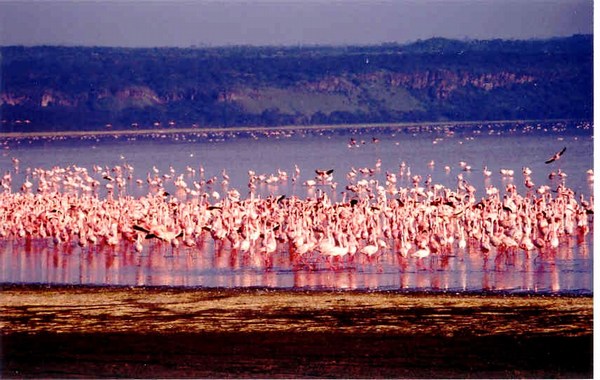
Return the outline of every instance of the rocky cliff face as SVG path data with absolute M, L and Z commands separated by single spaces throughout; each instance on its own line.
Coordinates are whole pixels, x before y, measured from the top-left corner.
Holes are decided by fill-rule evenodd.
M 329 76 L 317 81 L 297 83 L 293 88 L 301 91 L 324 94 L 343 94 L 348 95 L 359 92 L 361 87 L 377 84 L 382 84 L 391 88 L 403 88 L 409 90 L 429 90 L 435 99 L 442 100 L 447 99 L 458 89 L 469 86 L 489 92 L 494 89 L 534 82 L 537 78 L 533 75 L 506 71 L 473 74 L 475 73 L 465 71 L 457 72 L 442 69 L 411 72 L 391 72 L 381 71 L 364 74 Z M 33 94 L 18 89 L 0 92 L 0 105 L 15 106 L 20 105 L 46 107 L 77 107 L 90 102 L 110 100 L 120 110 L 128 107 L 139 108 L 162 105 L 182 101 L 195 101 L 198 94 L 206 91 L 201 86 L 188 88 L 183 91 L 174 90 L 158 93 L 149 86 L 132 86 L 124 85 L 124 87 L 111 90 L 105 87 L 92 93 L 67 93 L 55 88 L 44 88 Z M 218 93 L 218 102 L 230 102 L 241 101 L 249 97 L 254 99 L 262 97 L 260 89 L 239 85 L 234 89 Z
M 393 88 L 405 88 L 411 90 L 424 90 L 431 89 L 436 99 L 446 99 L 458 88 L 469 86 L 486 91 L 508 86 L 533 82 L 536 78 L 532 75 L 522 74 L 507 71 L 478 74 L 467 72 L 455 72 L 448 70 L 435 70 L 437 71 L 397 72 L 376 72 L 356 76 L 355 82 L 343 77 L 329 77 L 318 82 L 308 83 L 303 86 L 306 90 L 317 92 L 328 92 L 349 93 L 355 90 L 360 84 L 367 85 L 381 82 Z
M 406 74 L 398 73 L 390 74 L 389 81 L 390 85 L 394 87 L 404 87 L 417 90 L 432 89 L 436 99 L 446 99 L 451 96 L 454 91 L 462 87 L 472 86 L 475 88 L 489 91 L 498 88 L 507 87 L 516 84 L 521 84 L 533 82 L 536 78 L 532 75 L 520 74 L 505 71 L 480 74 L 475 74 L 467 72 L 454 72 L 447 70 L 440 70 L 438 71 L 429 71 Z
M 110 100 L 117 107 L 121 109 L 129 107 L 142 107 L 160 105 L 166 103 L 168 99 L 161 99 L 154 91 L 147 87 L 143 86 L 126 86 L 113 92 L 108 89 L 102 89 L 93 93 L 66 93 L 57 89 L 51 88 L 43 88 L 37 93 L 32 93 L 28 91 L 21 92 L 18 90 L 0 93 L 0 106 L 4 105 L 11 106 L 24 106 L 45 108 L 50 107 L 55 107 L 76 108 L 84 105 L 89 102 L 93 102 Z

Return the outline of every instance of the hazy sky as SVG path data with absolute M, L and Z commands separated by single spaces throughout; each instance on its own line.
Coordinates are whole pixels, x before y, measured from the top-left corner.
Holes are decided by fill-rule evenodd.
M 514 39 L 542 38 L 592 33 L 593 7 L 592 0 L 349 0 L 272 0 L 244 1 L 240 0 L 152 1 L 92 1 L 88 0 L 68 1 L 12 1 L 0 0 L 0 45 L 84 45 L 140 47 L 165 46 L 272 45 L 341 44 L 375 44 L 385 42 L 403 43 L 437 36 L 451 38 L 489 39 L 493 38 Z

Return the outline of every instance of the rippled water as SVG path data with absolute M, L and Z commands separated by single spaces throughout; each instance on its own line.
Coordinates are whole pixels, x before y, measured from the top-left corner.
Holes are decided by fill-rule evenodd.
M 5 242 L 0 245 L 0 278 L 2 282 L 19 283 L 97 284 L 104 285 L 156 285 L 179 286 L 308 288 L 434 290 L 463 291 L 560 292 L 588 293 L 592 291 L 592 256 L 589 247 L 592 237 L 579 244 L 574 239 L 563 243 L 556 252 L 544 255 L 532 252 L 528 256 L 521 252 L 514 255 L 483 255 L 477 251 L 458 252 L 445 258 L 435 256 L 422 260 L 385 254 L 374 261 L 358 256 L 352 261 L 322 263 L 317 270 L 294 266 L 287 251 L 279 251 L 269 264 L 256 255 L 240 254 L 227 250 L 216 253 L 210 249 L 182 248 L 172 254 L 170 246 L 154 247 L 139 255 L 132 248 L 114 251 L 107 249 L 92 249 L 83 251 L 78 247 L 57 247 L 45 242 Z
M 585 172 L 593 167 L 593 141 L 591 128 L 583 124 L 546 124 L 492 125 L 425 128 L 328 129 L 305 131 L 169 134 L 130 137 L 24 138 L 0 139 L 4 148 L 0 163 L 0 169 L 15 171 L 12 158 L 21 161 L 13 181 L 16 191 L 27 175 L 27 168 L 78 165 L 90 169 L 95 165 L 111 167 L 128 163 L 134 167 L 134 179 L 145 179 L 154 166 L 162 173 L 168 173 L 171 168 L 191 183 L 195 178 L 185 168 L 204 169 L 206 178 L 217 177 L 213 190 L 223 193 L 220 183 L 224 169 L 230 177 L 229 189 L 237 188 L 243 196 L 247 193 L 248 170 L 268 175 L 284 169 L 291 177 L 296 164 L 301 170 L 299 181 L 259 186 L 261 196 L 284 194 L 313 197 L 317 191 L 327 192 L 333 200 L 341 200 L 347 183 L 346 174 L 352 168 L 375 167 L 376 160 L 381 160 L 381 170 L 370 178 L 385 182 L 385 171 L 398 173 L 402 161 L 413 175 L 430 176 L 433 182 L 455 189 L 459 172 L 478 189 L 477 197 L 483 197 L 485 187 L 492 185 L 501 189 L 513 182 L 521 193 L 525 192 L 521 170 L 525 165 L 533 171 L 531 178 L 537 186 L 546 184 L 555 189 L 558 179 L 548 179 L 549 172 L 559 170 L 567 172 L 566 185 L 587 198 L 594 192 Z M 141 255 L 134 252 L 131 246 L 123 246 L 114 251 L 97 247 L 82 249 L 75 245 L 54 245 L 46 241 L 0 241 L 0 282 L 124 285 L 150 285 L 239 287 L 254 286 L 298 288 L 389 289 L 473 291 L 488 290 L 550 292 L 592 292 L 592 254 L 593 236 L 592 232 L 584 237 L 563 239 L 555 252 L 506 255 L 484 255 L 477 251 L 455 252 L 447 257 L 405 258 L 389 253 L 372 260 L 357 256 L 352 260 L 303 265 L 292 259 L 286 249 L 279 250 L 269 261 L 247 254 L 238 254 L 228 249 L 215 250 L 211 239 L 201 247 L 189 248 L 181 247 L 172 252 L 171 246 L 148 246 Z M 334 169 L 334 180 L 339 183 L 337 188 L 326 187 L 308 188 L 301 183 L 314 177 L 314 169 Z M 551 165 L 543 164 L 546 159 L 565 145 L 567 150 L 562 159 Z M 142 196 L 149 190 L 132 182 L 125 191 L 127 195 Z M 503 178 L 498 171 L 503 168 L 514 169 L 514 178 Z M 412 187 L 409 177 L 399 177 L 398 186 Z M 473 169 L 469 173 L 460 170 L 459 161 L 466 161 Z M 486 165 L 494 174 L 486 180 L 481 172 Z M 350 137 L 357 141 L 358 147 L 348 148 Z M 174 191 L 173 182 L 166 182 L 167 191 Z

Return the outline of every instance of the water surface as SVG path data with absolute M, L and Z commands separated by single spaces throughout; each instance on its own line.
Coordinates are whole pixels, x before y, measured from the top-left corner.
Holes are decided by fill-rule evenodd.
M 593 192 L 593 182 L 589 182 L 586 170 L 593 168 L 593 140 L 591 126 L 585 123 L 523 123 L 461 126 L 362 129 L 358 128 L 296 131 L 272 131 L 176 134 L 158 133 L 153 135 L 62 138 L 12 138 L 0 140 L 4 148 L 0 161 L 0 170 L 13 172 L 13 191 L 29 176 L 27 168 L 46 168 L 75 165 L 91 170 L 94 165 L 106 168 L 127 164 L 134 166 L 134 178 L 120 195 L 142 196 L 149 192 L 144 179 L 153 172 L 182 174 L 190 185 L 199 178 L 200 168 L 204 169 L 204 179 L 217 178 L 211 190 L 222 193 L 235 187 L 245 197 L 248 192 L 248 170 L 269 176 L 285 170 L 291 178 L 296 164 L 301 171 L 298 180 L 258 185 L 258 196 L 280 195 L 312 197 L 319 191 L 325 192 L 336 202 L 344 198 L 347 174 L 353 168 L 375 168 L 378 161 L 382 164 L 370 179 L 385 183 L 385 172 L 398 174 L 401 167 L 452 189 L 457 186 L 459 174 L 477 189 L 477 197 L 483 197 L 485 188 L 492 185 L 503 191 L 507 184 L 513 183 L 521 194 L 526 192 L 521 171 L 524 166 L 532 170 L 531 178 L 536 186 L 545 185 L 556 188 L 560 180 L 548 175 L 559 170 L 567 174 L 563 183 L 587 199 Z M 99 247 L 81 249 L 75 245 L 55 245 L 48 241 L 28 241 L 6 240 L 0 242 L 0 283 L 50 283 L 71 284 L 305 288 L 439 290 L 456 291 L 563 292 L 592 293 L 592 233 L 586 236 L 565 238 L 554 252 L 518 252 L 512 255 L 457 250 L 450 255 L 419 260 L 387 253 L 374 260 L 363 258 L 302 266 L 292 261 L 287 249 L 280 249 L 269 262 L 247 254 L 215 249 L 208 239 L 202 247 L 173 249 L 162 245 L 147 246 L 140 256 L 130 246 L 124 245 L 115 250 Z M 306 187 L 302 182 L 315 178 L 314 169 L 334 169 L 334 180 L 339 186 Z M 567 150 L 559 161 L 547 166 L 543 161 L 566 146 Z M 411 176 L 398 176 L 398 186 L 412 187 Z M 513 169 L 513 178 L 500 175 L 500 169 Z M 230 179 L 227 188 L 222 188 L 223 169 Z M 485 166 L 494 173 L 486 179 L 481 172 Z M 164 184 L 168 191 L 175 191 L 172 179 Z M 461 161 L 472 167 L 470 171 L 460 170 Z M 142 179 L 145 185 L 137 186 L 134 179 Z M 356 140 L 356 147 L 349 148 L 350 139 Z M 98 196 L 106 196 L 106 190 L 100 190 Z M 15 168 L 13 157 L 20 162 Z

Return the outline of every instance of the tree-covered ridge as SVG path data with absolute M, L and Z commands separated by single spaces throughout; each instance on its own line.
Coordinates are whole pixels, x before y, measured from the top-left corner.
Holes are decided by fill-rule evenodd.
M 404 45 L 283 47 L 158 48 L 148 49 L 85 47 L 1 47 L 0 109 L 3 131 L 54 129 L 78 130 L 103 128 L 108 123 L 116 128 L 145 127 L 173 122 L 181 126 L 265 125 L 413 121 L 573 118 L 592 119 L 593 71 L 592 36 L 577 35 L 569 38 L 520 41 L 460 41 L 437 38 Z

